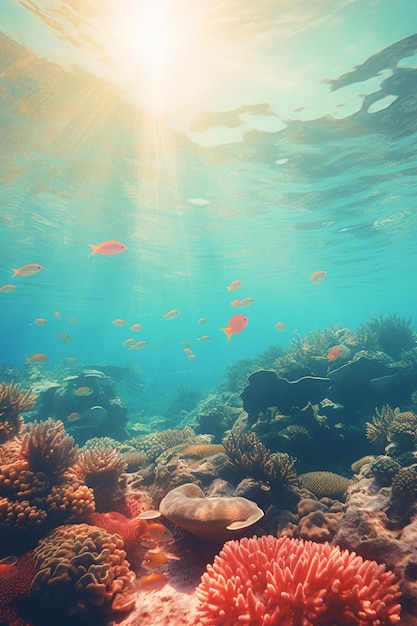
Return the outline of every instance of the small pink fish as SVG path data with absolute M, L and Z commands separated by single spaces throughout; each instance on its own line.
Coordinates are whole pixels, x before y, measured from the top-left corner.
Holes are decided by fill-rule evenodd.
M 12 277 L 18 276 L 29 276 L 38 273 L 43 270 L 43 266 L 38 264 L 27 264 L 17 269 L 13 268 L 12 269 L 12 273 L 13 271 Z
M 127 246 L 120 242 L 115 240 L 110 240 L 97 244 L 88 244 L 92 251 L 89 256 L 91 256 L 97 253 L 101 255 L 116 255 L 121 253 L 127 250 Z
M 228 326 L 220 329 L 222 331 L 226 333 L 228 341 L 230 341 L 230 339 L 233 334 L 237 334 L 241 332 L 241 331 L 245 329 L 248 323 L 248 318 L 241 314 L 237 314 L 231 318 L 228 323 Z
M 36 353 L 26 359 L 26 363 L 31 364 L 40 364 L 38 365 L 44 364 L 48 362 L 48 357 L 46 354 L 40 353 Z
M 132 344 L 132 342 L 129 346 L 129 349 L 132 350 L 139 350 L 147 347 L 148 346 L 148 342 L 146 341 L 139 341 Z
M 9 293 L 13 292 L 16 288 L 16 286 L 11 284 L 7 284 L 0 287 L 0 293 Z
M 316 271 L 310 276 L 310 280 L 314 283 L 312 284 L 318 285 L 323 282 L 327 275 L 327 271 L 318 270 L 320 271 Z
M 281 321 L 277 321 L 274 327 L 278 332 L 285 332 L 287 329 L 286 324 Z
M 240 308 L 241 304 L 241 301 L 239 299 L 235 299 L 231 302 L 231 306 L 234 308 Z
M 227 285 L 227 290 L 231 292 L 236 290 L 239 289 L 242 284 L 242 281 L 238 280 L 234 280 L 228 287 Z
M 125 320 L 118 318 L 114 320 L 113 319 L 112 324 L 118 327 L 124 327 L 126 324 Z
M 211 337 L 207 335 L 203 335 L 203 336 L 197 338 L 197 341 L 202 342 L 208 341 L 210 338 Z
M 139 323 L 135 323 L 129 328 L 134 332 L 140 332 L 138 331 L 142 330 L 142 325 Z
M 249 297 L 250 298 L 245 298 L 240 301 L 240 308 L 244 308 L 250 306 L 254 301 L 254 299 Z
M 166 319 L 173 319 L 178 316 L 179 312 L 179 311 L 174 309 L 169 311 L 165 314 L 162 316 Z

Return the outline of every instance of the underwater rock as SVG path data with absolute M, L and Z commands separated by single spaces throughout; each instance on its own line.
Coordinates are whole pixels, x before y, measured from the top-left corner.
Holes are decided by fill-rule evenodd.
M 253 501 L 237 496 L 222 496 L 206 497 L 203 491 L 196 485 L 192 483 L 187 483 L 170 491 L 162 500 L 159 508 L 162 515 L 171 522 L 187 530 L 196 536 L 207 541 L 224 541 L 233 536 L 240 536 L 240 532 L 253 525 L 263 517 L 264 513 Z
M 127 408 L 119 396 L 114 380 L 98 370 L 84 369 L 80 374 L 66 377 L 59 386 L 50 386 L 45 392 L 40 392 L 38 400 L 35 406 L 35 419 L 42 420 L 51 417 L 64 423 L 66 428 L 74 437 L 77 443 L 82 445 L 89 439 L 96 436 L 107 436 L 122 440 L 126 439 L 127 435 L 125 426 L 127 421 Z
M 243 402 L 244 409 L 248 414 L 248 423 L 253 424 L 257 419 L 259 413 L 270 407 L 278 407 L 282 412 L 287 413 L 294 407 L 303 408 L 309 403 L 316 404 L 323 400 L 331 383 L 329 378 L 306 376 L 298 380 L 292 381 L 279 377 L 273 370 L 260 370 L 251 374 L 248 378 L 249 383 L 240 395 Z
M 402 404 L 405 397 L 409 396 L 415 383 L 415 374 L 396 364 L 389 365 L 383 361 L 384 356 L 378 357 L 371 355 L 361 354 L 328 373 L 332 383 L 327 394 L 328 398 L 336 403 L 341 403 L 347 410 L 359 410 L 363 412 L 386 403 L 393 405 Z
M 414 625 L 417 621 L 417 523 L 416 514 L 417 508 L 415 495 L 406 494 L 404 498 L 393 497 L 392 487 L 381 487 L 376 477 L 369 478 L 365 467 L 358 480 L 348 489 L 347 509 L 339 522 L 339 527 L 333 541 L 343 548 L 353 550 L 364 558 L 384 563 L 398 576 L 404 600 L 403 607 L 404 612 L 401 623 Z

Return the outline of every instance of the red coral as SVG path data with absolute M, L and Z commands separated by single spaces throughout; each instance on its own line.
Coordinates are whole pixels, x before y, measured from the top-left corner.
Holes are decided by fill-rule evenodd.
M 30 586 L 35 573 L 35 559 L 32 551 L 21 556 L 15 567 L 14 575 L 8 578 L 0 578 L 0 623 L 15 624 L 23 624 L 27 622 L 20 617 L 20 611 L 28 599 Z
M 393 573 L 374 561 L 366 560 L 352 552 L 331 546 L 327 543 L 322 544 L 284 537 L 262 536 L 227 542 L 203 575 L 196 594 L 200 602 L 197 614 L 200 623 L 206 626 L 277 626 L 379 626 L 397 623 L 400 619 L 399 588 Z
M 147 526 L 146 520 L 137 517 L 133 518 L 129 518 L 118 512 L 113 511 L 104 513 L 92 512 L 88 517 L 88 523 L 100 527 L 110 533 L 118 533 L 122 538 L 124 543 L 124 547 L 127 552 L 137 546 L 141 538 L 146 534 Z

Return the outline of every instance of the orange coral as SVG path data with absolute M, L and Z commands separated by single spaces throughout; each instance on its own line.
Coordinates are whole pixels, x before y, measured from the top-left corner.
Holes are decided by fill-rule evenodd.
M 269 536 L 227 542 L 212 564 L 208 566 L 195 593 L 200 601 L 196 619 L 205 626 L 271 626 L 275 624 L 288 625 L 322 626 L 333 624 L 354 624 L 358 626 L 378 626 L 398 623 L 400 619 L 399 586 L 395 581 L 394 574 L 374 561 L 366 560 L 352 552 L 343 551 L 338 547 L 283 537 L 279 539 Z

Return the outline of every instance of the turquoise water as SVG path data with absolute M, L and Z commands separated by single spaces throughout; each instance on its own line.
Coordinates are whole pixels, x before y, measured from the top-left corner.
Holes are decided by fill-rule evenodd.
M 287 346 L 297 330 L 302 334 L 335 321 L 354 329 L 371 315 L 414 316 L 416 305 L 416 138 L 417 5 L 410 1 L 317 2 L 274 3 L 230 2 L 177 2 L 143 2 L 3 1 L 0 9 L 1 121 L 0 285 L 14 284 L 14 292 L 0 294 L 0 359 L 21 368 L 34 352 L 48 355 L 47 370 L 72 357 L 79 363 L 135 364 L 142 370 L 144 385 L 175 389 L 183 383 L 203 389 L 215 388 L 225 378 L 225 367 L 242 358 L 256 356 L 271 345 Z M 92 255 L 89 245 L 109 240 L 123 241 L 128 250 L 116 256 Z M 248 327 L 228 340 L 220 329 L 239 311 L 248 317 Z M 11 279 L 11 269 L 31 263 L 42 264 L 43 272 Z M 129 337 L 149 344 L 137 352 L 122 344 Z M 230 306 L 233 299 L 253 298 L 253 303 L 241 311 Z M 321 285 L 313 285 L 309 276 L 318 269 L 328 273 Z M 144 30 L 146 6 L 160 7 Z M 226 288 L 234 279 L 243 281 L 239 290 L 230 294 Z M 198 359 L 188 360 L 183 342 L 189 342 Z M 273 325 L 284 321 L 288 331 L 279 334 Z M 173 308 L 180 312 L 174 320 L 162 317 Z M 128 327 L 139 322 L 143 330 L 133 334 Z M 126 321 L 125 328 L 112 324 L 118 317 Z M 71 342 L 62 342 L 61 332 L 69 333 Z M 49 320 L 44 326 L 35 324 L 37 317 Z

